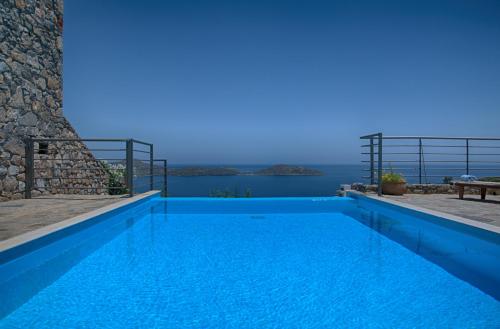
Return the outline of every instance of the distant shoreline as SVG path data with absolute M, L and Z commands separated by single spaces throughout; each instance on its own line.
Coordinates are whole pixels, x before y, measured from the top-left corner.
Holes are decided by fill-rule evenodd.
M 301 166 L 279 164 L 263 168 L 253 170 L 242 170 L 229 166 L 205 166 L 167 167 L 167 176 L 188 177 L 215 176 L 301 176 L 323 176 L 324 172 L 318 169 Z M 134 160 L 134 175 L 140 176 L 149 175 L 150 169 L 148 161 Z M 153 167 L 153 173 L 160 176 L 164 174 L 164 167 L 155 164 Z M 113 163 L 116 165 L 125 165 L 124 161 Z
M 170 168 L 167 172 L 169 176 L 188 177 L 211 176 L 321 176 L 325 174 L 322 171 L 301 166 L 281 165 L 275 165 L 273 166 L 253 171 L 240 171 L 239 169 L 228 167 L 196 167 Z

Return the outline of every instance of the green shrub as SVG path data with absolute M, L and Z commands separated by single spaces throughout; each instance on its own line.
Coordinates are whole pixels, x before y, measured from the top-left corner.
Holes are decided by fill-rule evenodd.
M 108 193 L 111 195 L 119 195 L 128 193 L 128 190 L 125 185 L 125 166 L 118 164 L 114 164 L 112 165 L 105 161 L 101 161 L 102 164 L 108 175 Z
M 451 176 L 447 176 L 443 177 L 443 184 L 451 184 L 451 183 L 453 179 L 453 177 Z
M 403 175 L 390 172 L 392 173 L 387 173 L 382 175 L 382 183 L 406 183 L 406 181 Z

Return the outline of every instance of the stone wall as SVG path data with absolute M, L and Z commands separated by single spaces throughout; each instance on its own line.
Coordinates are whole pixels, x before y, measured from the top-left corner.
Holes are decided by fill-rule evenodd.
M 454 185 L 446 184 L 407 184 L 407 193 L 410 194 L 457 194 L 458 192 Z M 357 184 L 352 184 L 351 189 L 362 192 L 377 192 L 377 185 L 370 185 L 355 183 Z M 480 190 L 476 188 L 465 187 L 465 194 L 471 194 L 476 195 L 480 194 Z M 497 195 L 500 191 L 489 189 L 486 191 L 490 194 Z
M 62 114 L 62 96 L 63 4 L 62 0 L 0 0 L 0 181 L 0 200 L 22 198 L 25 186 L 24 141 L 27 137 L 79 138 L 75 131 Z M 67 192 L 72 193 L 100 193 L 107 183 L 107 175 L 101 164 L 97 162 L 82 142 L 70 142 L 66 143 L 50 144 L 47 151 L 39 151 L 39 145 L 35 145 L 37 159 L 57 159 L 48 161 L 37 160 L 36 165 L 41 168 L 34 173 L 36 177 L 56 177 L 57 179 L 37 179 L 34 194 Z M 73 175 L 77 179 L 67 179 L 71 173 L 66 168 L 74 168 Z M 82 189 L 67 190 L 69 187 L 77 187 Z M 96 186 L 99 190 L 89 189 Z M 93 170 L 76 170 L 82 168 Z

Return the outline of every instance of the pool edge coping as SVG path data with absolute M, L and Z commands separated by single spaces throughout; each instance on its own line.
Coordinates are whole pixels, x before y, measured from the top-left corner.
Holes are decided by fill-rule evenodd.
M 1 253 L 38 239 L 53 233 L 83 222 L 96 217 L 113 211 L 123 207 L 134 203 L 160 194 L 162 191 L 153 190 L 122 200 L 116 202 L 70 218 L 27 232 L 21 234 L 7 239 L 0 242 L 0 253 Z
M 379 196 L 373 195 L 369 195 L 361 192 L 355 191 L 348 191 L 346 196 L 353 195 L 359 197 L 365 197 L 365 198 L 389 204 L 407 209 L 427 215 L 438 217 L 447 220 L 480 229 L 494 233 L 500 234 L 500 227 L 486 223 L 484 223 L 463 217 L 456 215 L 443 212 L 422 207 L 413 205 L 399 201 L 393 200 Z

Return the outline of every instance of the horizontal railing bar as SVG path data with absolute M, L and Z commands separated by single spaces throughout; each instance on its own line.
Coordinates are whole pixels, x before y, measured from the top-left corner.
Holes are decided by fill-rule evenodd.
M 430 148 L 434 147 L 439 148 L 466 148 L 466 146 L 464 145 L 428 145 L 422 144 L 422 148 Z M 418 148 L 421 146 L 417 144 L 414 145 L 412 144 L 393 144 L 395 145 L 388 144 L 384 144 L 383 146 L 384 148 L 397 147 L 413 147 Z M 469 148 L 473 148 L 476 146 L 469 145 Z
M 392 162 L 399 163 L 403 163 L 410 162 L 408 163 L 420 162 L 417 160 L 383 160 L 382 162 L 388 163 Z M 361 162 L 365 163 L 369 163 L 372 161 L 368 160 L 363 160 Z M 375 160 L 372 162 L 377 163 L 378 163 L 378 160 Z
M 433 148 L 431 147 L 440 148 L 466 148 L 466 145 L 430 145 L 422 144 L 423 149 L 424 148 Z M 417 147 L 418 149 L 419 145 L 418 144 L 412 145 L 414 144 L 384 144 L 383 146 L 384 148 L 395 147 Z M 496 149 L 500 148 L 500 146 L 491 146 L 471 145 L 469 143 L 469 149 L 478 148 L 492 148 Z
M 464 156 L 466 155 L 465 151 L 464 153 L 451 153 L 435 152 L 424 152 L 421 154 L 426 155 L 447 155 L 460 156 Z M 468 154 L 471 155 L 473 154 Z
M 132 141 L 132 142 L 148 146 L 150 146 L 153 144 L 134 139 L 125 139 L 115 138 L 117 139 L 109 138 L 104 139 L 94 138 L 35 138 L 30 140 L 37 142 L 51 142 L 49 141 L 58 142 L 76 142 L 74 141 L 83 142 L 123 142 Z
M 422 144 L 422 147 L 425 148 L 465 148 L 468 146 L 464 145 L 430 145 Z M 480 148 L 481 146 L 470 145 L 469 143 L 469 149 L 476 148 Z
M 152 146 L 153 144 L 145 142 L 138 140 L 132 139 L 133 142 L 136 143 L 149 146 Z
M 474 153 L 470 153 L 469 156 L 500 156 L 500 153 L 476 153 L 478 154 Z
M 423 175 L 422 174 L 422 178 L 429 177 L 443 177 L 446 175 Z M 405 175 L 405 177 L 421 177 L 420 175 Z
M 69 158 L 36 158 L 33 160 L 38 161 L 58 161 L 56 160 L 63 161 L 76 161 L 85 160 L 87 159 Z M 123 158 L 93 158 L 96 160 L 115 161 L 119 161 L 126 160 Z
M 103 187 L 102 188 L 94 187 L 73 187 L 57 186 L 59 187 L 53 186 L 51 186 L 37 187 L 35 184 L 34 188 L 42 189 L 46 190 L 55 189 L 83 189 L 87 190 L 98 189 L 108 189 Z
M 148 153 L 148 154 L 152 152 L 148 151 L 134 149 L 133 152 Z
M 382 138 L 384 140 L 399 140 L 403 139 L 414 140 L 455 140 L 470 140 L 491 141 L 500 141 L 500 138 L 494 137 L 450 137 L 428 136 L 389 136 L 383 135 Z M 368 139 L 372 138 L 376 139 L 379 138 L 378 135 L 366 135 L 368 136 L 363 136 L 359 138 L 362 139 Z
M 416 168 L 397 168 L 391 167 L 393 168 L 382 168 L 382 170 L 410 170 L 414 171 L 418 169 Z M 368 172 L 372 170 L 368 168 L 366 169 L 362 169 L 362 171 L 368 171 Z M 377 170 L 375 169 L 372 171 L 376 172 Z
M 423 149 L 424 148 L 429 147 L 443 148 L 448 147 L 467 148 L 467 146 L 465 145 L 428 145 L 422 144 Z M 496 149 L 500 148 L 500 146 L 495 146 L 477 145 L 473 145 L 469 144 L 469 149 L 476 149 L 485 148 L 490 149 L 488 148 Z
M 484 160 L 473 160 L 471 161 L 467 161 L 470 163 L 500 163 L 500 161 L 496 161 Z
M 383 152 L 383 154 L 388 155 L 386 154 L 395 155 L 417 155 L 420 153 L 408 152 Z M 374 152 L 374 154 L 378 154 L 378 152 Z M 369 153 L 363 153 L 366 154 L 371 154 Z
M 125 142 L 129 140 L 130 139 L 108 139 L 88 138 L 39 138 L 35 138 L 31 141 L 38 142 L 89 142 Z
M 453 153 L 433 152 L 422 152 L 423 155 L 449 155 L 460 156 L 464 156 L 466 155 L 465 151 L 464 153 Z M 421 153 L 407 152 L 385 152 L 382 154 L 389 155 L 418 155 Z M 469 156 L 500 156 L 500 153 L 469 153 Z M 369 152 L 363 152 L 360 154 L 365 155 L 370 155 L 371 153 Z M 379 154 L 376 152 L 372 153 L 374 154 Z
M 422 144 L 422 147 L 425 148 L 434 148 L 432 147 L 439 148 L 466 148 L 466 145 L 430 145 Z M 472 145 L 469 145 L 469 148 L 472 148 Z M 417 147 L 419 146 L 417 145 L 416 145 Z
M 469 145 L 469 147 L 470 149 L 475 148 L 487 148 L 500 149 L 500 146 L 483 146 L 473 145 Z
M 426 171 L 445 170 L 449 170 L 447 171 L 453 170 L 462 171 L 465 169 L 463 168 L 432 168 L 426 167 Z M 500 170 L 500 168 L 469 168 L 469 170 L 474 171 L 472 170 L 491 171 L 496 171 Z M 386 167 L 388 168 L 383 168 L 383 170 L 411 170 L 413 171 L 419 169 L 415 167 L 409 168 L 392 168 Z M 362 171 L 371 171 L 371 169 L 367 168 L 366 169 L 362 169 Z M 376 172 L 376 168 L 374 171 Z
M 150 182 L 148 181 L 141 182 L 137 181 L 135 182 L 134 183 L 134 188 L 138 186 L 150 186 Z
M 467 148 L 467 146 L 465 145 L 436 145 L 422 144 L 422 147 L 425 148 Z M 385 148 L 399 148 L 403 147 L 414 148 L 418 148 L 421 146 L 417 144 L 388 144 L 386 143 L 382 146 Z M 500 149 L 500 146 L 496 146 L 478 145 L 469 144 L 469 149 Z M 369 147 L 372 145 L 368 145 L 364 144 L 365 145 L 361 145 L 361 147 Z M 377 146 L 377 144 L 373 144 L 373 146 Z
M 101 190 L 118 189 L 122 189 L 125 187 L 70 187 L 52 186 L 48 186 L 46 187 L 34 187 L 36 188 L 48 190 L 53 189 L 65 189 L 70 190 L 68 189 L 90 190 L 95 190 L 99 189 Z
M 34 170 L 62 170 L 66 171 L 67 170 L 84 171 L 99 170 L 99 171 L 108 170 L 119 170 L 124 171 L 127 169 L 125 168 L 80 168 L 76 167 L 60 168 L 48 168 L 34 167 Z
M 432 147 L 439 148 L 448 148 L 446 147 L 453 148 L 466 148 L 466 146 L 464 145 L 422 145 L 422 148 Z M 477 149 L 481 148 L 486 149 L 500 149 L 500 146 L 487 146 L 469 145 L 469 149 Z M 386 148 L 391 147 L 419 147 L 419 145 L 403 145 L 405 144 L 391 145 L 386 144 L 382 147 Z M 361 145 L 362 147 L 367 146 L 371 146 L 369 145 Z M 375 155 L 378 152 L 374 152 Z M 371 153 L 366 153 L 369 154 Z
M 383 162 L 419 162 L 414 160 L 402 161 L 384 161 L 386 160 L 382 161 Z M 361 163 L 371 163 L 371 160 L 361 160 Z M 378 163 L 378 160 L 373 160 L 373 163 Z
M 101 151 L 126 151 L 126 149 L 87 149 L 90 151 L 100 152 Z
M 424 176 L 426 177 L 443 177 L 446 175 L 426 175 L 428 176 Z M 409 175 L 405 174 L 407 175 L 403 175 L 408 178 L 409 177 L 420 177 L 420 176 L 416 174 L 412 175 Z M 371 176 L 362 176 L 362 178 L 371 178 Z M 425 177 L 423 176 L 422 176 L 423 179 Z
M 447 175 L 427 175 L 423 176 L 422 174 L 422 178 L 425 179 L 425 177 L 444 177 Z M 408 176 L 411 177 L 421 177 L 418 175 L 414 175 L 416 176 Z
M 139 182 L 134 182 L 134 191 L 135 191 L 139 188 L 145 187 L 149 187 L 150 185 L 150 183 L 148 182 L 141 182 L 137 183 Z M 149 188 L 145 189 L 148 190 L 149 190 Z
M 432 152 L 423 152 L 424 155 L 451 155 L 460 156 L 464 156 L 466 155 L 465 151 L 464 153 L 450 153 Z M 469 153 L 469 156 L 493 156 L 500 155 L 500 153 Z
M 374 133 L 376 134 L 371 134 L 359 137 L 361 138 L 359 139 L 374 139 L 379 137 L 380 133 Z
M 56 179 L 65 180 L 85 179 L 87 178 L 66 177 L 35 177 L 32 179 L 39 179 L 52 180 Z M 97 188 L 107 189 L 118 188 L 125 188 L 123 187 L 94 187 Z M 54 186 L 48 186 L 45 188 L 54 188 Z M 67 187 L 58 187 L 61 188 L 69 188 Z M 88 188 L 95 188 L 93 187 L 85 187 Z M 78 184 L 77 182 L 76 184 Z
M 466 163 L 467 161 L 463 160 L 426 160 L 425 163 Z M 476 161 L 468 161 L 469 163 L 500 163 L 500 161 L 490 161 L 484 160 L 480 161 L 474 160 Z M 389 162 L 391 162 L 390 160 Z
M 466 163 L 467 161 L 463 160 L 426 160 L 425 163 Z M 416 160 L 383 160 L 384 163 L 417 163 L 420 161 Z M 480 160 L 482 161 L 476 160 L 472 160 L 474 161 L 468 161 L 469 163 L 500 163 L 500 161 L 496 161 Z M 365 163 L 369 163 L 372 161 L 368 160 L 363 160 L 360 162 Z M 378 163 L 378 160 L 374 160 L 373 163 Z
M 103 161 L 126 161 L 126 159 L 122 158 L 95 158 L 96 160 Z M 78 160 L 77 158 L 76 160 Z

